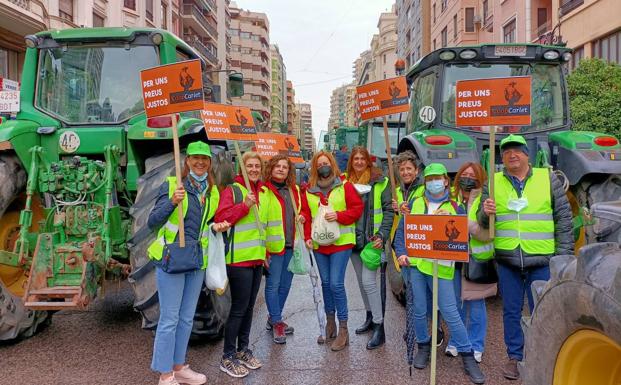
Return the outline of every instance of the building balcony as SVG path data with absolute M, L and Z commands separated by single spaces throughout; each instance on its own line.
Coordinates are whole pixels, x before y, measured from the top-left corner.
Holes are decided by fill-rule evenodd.
M 560 16 L 563 16 L 569 13 L 580 6 L 584 4 L 584 0 L 562 0 L 560 1 L 561 5 L 559 9 L 560 13 Z
M 49 29 L 43 16 L 46 12 L 41 2 L 33 2 L 29 0 L 10 0 L 7 2 L 0 2 L 0 20 L 2 20 L 2 27 L 8 31 L 12 32 L 17 40 L 14 49 L 22 51 L 25 48 L 23 44 L 23 36 Z M 7 36 L 5 40 L 10 40 Z
M 214 66 L 218 66 L 217 51 L 215 48 L 210 48 L 199 40 L 197 37 L 186 37 L 184 38 L 191 46 L 197 50 L 199 54 L 205 58 L 208 63 Z
M 548 19 L 545 23 L 538 27 L 534 28 L 531 32 L 531 42 L 535 42 L 540 40 L 541 36 L 545 35 L 552 30 L 552 21 Z
M 183 4 L 182 15 L 184 19 L 184 23 L 187 23 L 189 27 L 190 27 L 197 31 L 204 31 L 208 34 L 215 40 L 217 40 L 217 30 L 215 25 L 206 17 L 201 9 L 197 5 L 193 4 L 189 4 L 185 3 L 187 4 Z

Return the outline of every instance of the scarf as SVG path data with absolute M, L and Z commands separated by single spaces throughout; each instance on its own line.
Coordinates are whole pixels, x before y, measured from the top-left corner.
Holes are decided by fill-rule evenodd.
M 441 203 L 448 200 L 449 196 L 449 189 L 445 189 L 445 191 L 441 197 L 437 198 L 432 197 L 430 193 L 426 190 L 425 191 L 425 196 L 428 201 L 434 203 Z
M 371 169 L 367 168 L 362 173 L 358 174 L 354 171 L 352 169 L 352 172 L 348 179 L 351 183 L 358 184 L 369 184 L 371 176 Z

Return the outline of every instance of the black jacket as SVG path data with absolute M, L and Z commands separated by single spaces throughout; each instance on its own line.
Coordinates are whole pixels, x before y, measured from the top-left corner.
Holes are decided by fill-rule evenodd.
M 384 181 L 384 176 L 373 178 L 369 183 L 371 190 L 369 193 L 361 195 L 364 205 L 364 209 L 363 214 L 356 223 L 356 243 L 355 250 L 361 250 L 368 243 L 370 238 L 376 234 L 380 236 L 385 243 L 389 239 L 394 217 L 394 211 L 392 208 L 392 198 L 390 181 L 387 185 L 381 196 L 381 207 L 383 214 L 382 222 L 377 233 L 373 233 L 373 222 L 374 200 L 373 198 L 375 189 L 379 188 L 378 184 Z
M 574 253 L 574 246 L 572 216 L 571 208 L 568 201 L 562 184 L 554 173 L 550 172 L 550 191 L 553 216 L 555 227 L 555 253 L 548 255 L 535 255 L 529 254 L 522 250 L 519 246 L 515 249 L 510 251 L 502 250 L 496 250 L 495 258 L 497 262 L 512 268 L 523 269 L 548 266 L 550 258 L 555 255 L 565 255 Z M 484 228 L 489 228 L 489 217 L 484 213 L 483 206 L 484 201 L 489 198 L 488 186 L 484 184 L 477 216 L 478 223 Z M 525 180 L 525 183 L 532 175 L 532 167 Z M 510 177 L 505 169 L 503 173 L 506 178 Z

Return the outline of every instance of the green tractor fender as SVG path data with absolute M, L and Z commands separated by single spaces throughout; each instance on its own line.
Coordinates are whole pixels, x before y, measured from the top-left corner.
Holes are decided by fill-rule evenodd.
M 0 152 L 12 150 L 16 153 L 23 165 L 27 165 L 30 164 L 31 156 L 30 149 L 34 146 L 40 145 L 40 138 L 37 130 L 41 127 L 38 123 L 28 120 L 9 120 L 4 122 L 0 126 Z
M 449 173 L 453 173 L 457 172 L 460 166 L 467 162 L 479 162 L 479 157 L 474 140 L 467 135 L 459 131 L 442 129 L 431 129 L 412 133 L 401 140 L 397 149 L 397 153 L 409 150 L 414 152 L 418 157 L 423 166 L 435 162 L 443 163 L 446 167 Z

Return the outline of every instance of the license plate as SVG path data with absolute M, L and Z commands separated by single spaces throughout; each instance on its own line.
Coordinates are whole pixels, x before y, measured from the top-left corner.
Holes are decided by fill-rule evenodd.
M 527 47 L 525 46 L 496 46 L 495 49 L 495 56 L 525 56 L 527 51 Z

